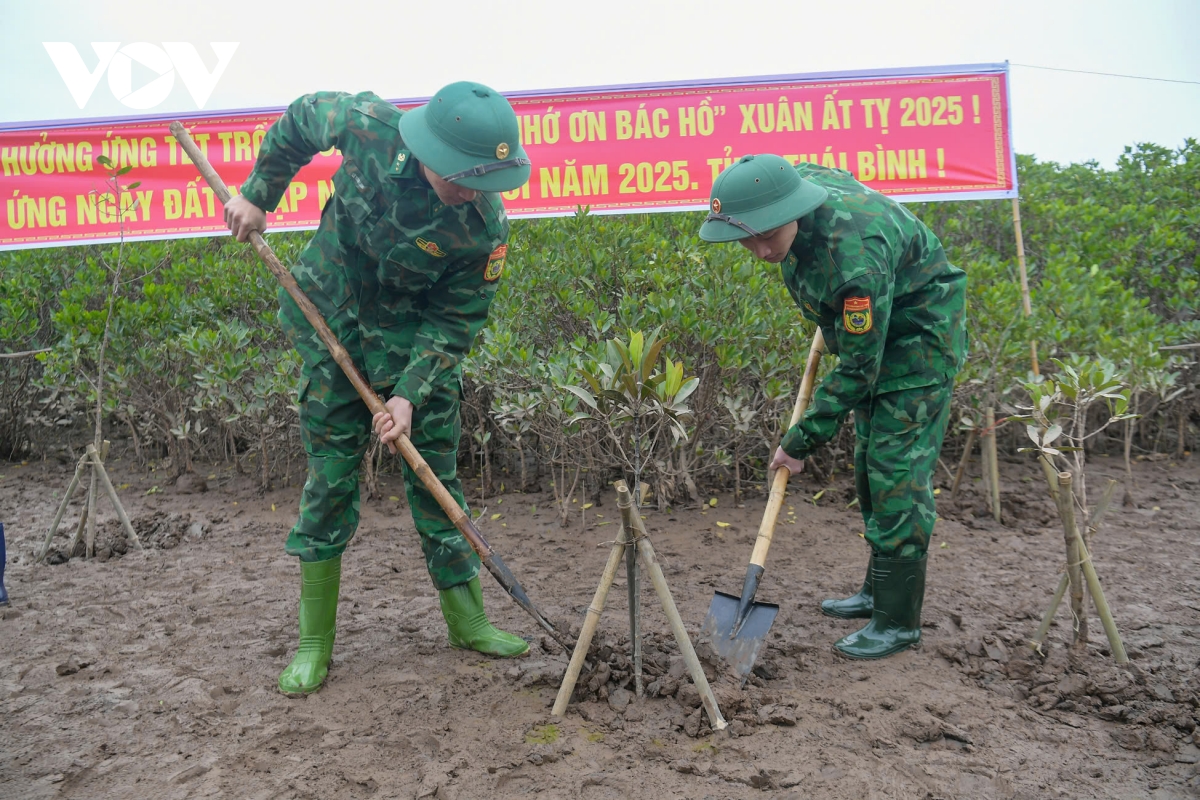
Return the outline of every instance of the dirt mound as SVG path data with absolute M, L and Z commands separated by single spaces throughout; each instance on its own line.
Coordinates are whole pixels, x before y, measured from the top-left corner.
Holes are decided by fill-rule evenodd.
M 190 513 L 156 511 L 149 514 L 131 517 L 130 522 L 142 547 L 164 550 L 175 548 L 184 540 L 199 542 L 211 528 L 211 524 L 203 521 L 194 521 Z M 117 520 L 111 519 L 97 524 L 95 543 L 95 558 L 102 562 L 126 555 L 134 546 L 129 540 L 123 525 Z M 68 557 L 66 550 L 69 544 L 50 550 L 46 557 L 46 564 L 64 564 L 70 558 L 83 558 L 86 548 L 82 538 Z

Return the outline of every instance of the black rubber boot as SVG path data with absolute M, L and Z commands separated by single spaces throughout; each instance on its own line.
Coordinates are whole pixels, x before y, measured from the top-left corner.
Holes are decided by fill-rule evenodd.
M 868 618 L 872 616 L 874 606 L 873 598 L 872 566 L 874 558 L 873 554 L 869 559 L 863 585 L 859 592 L 849 597 L 842 599 L 826 599 L 821 602 L 821 610 L 825 615 L 840 618 Z
M 921 631 L 921 612 L 924 598 L 927 556 L 923 554 L 918 560 L 887 559 L 876 555 L 872 560 L 872 576 L 874 609 L 870 620 L 864 628 L 839 640 L 834 646 L 843 655 L 856 659 L 878 659 L 897 653 L 920 641 Z

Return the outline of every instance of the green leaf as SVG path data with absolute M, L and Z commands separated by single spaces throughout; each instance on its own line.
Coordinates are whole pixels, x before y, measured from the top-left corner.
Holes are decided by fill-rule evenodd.
M 588 406 L 595 410 L 599 410 L 596 399 L 592 394 L 580 387 L 568 385 L 561 387 L 570 392 L 581 399 Z

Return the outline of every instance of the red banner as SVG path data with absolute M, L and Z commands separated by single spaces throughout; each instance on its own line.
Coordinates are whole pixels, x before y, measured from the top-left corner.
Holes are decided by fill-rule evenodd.
M 767 152 L 847 170 L 875 189 L 903 200 L 984 199 L 1016 195 L 1010 132 L 1006 64 L 969 67 L 740 80 L 717 83 L 513 94 L 509 98 L 519 118 L 522 139 L 535 166 L 528 184 L 503 196 L 510 217 L 567 215 L 586 205 L 594 214 L 704 209 L 715 175 L 742 155 Z M 169 120 L 140 118 L 69 125 L 21 126 L 0 130 L 0 249 L 110 241 L 224 234 L 221 206 L 166 128 Z M 185 121 L 190 133 L 233 190 L 249 173 L 266 130 L 281 111 L 199 116 Z M 336 150 L 320 154 L 296 176 L 280 205 L 267 219 L 272 230 L 315 229 L 341 159 Z M 106 156 L 116 168 L 131 167 L 120 181 L 139 184 L 116 202 L 97 157 Z M 397 102 L 406 109 L 423 101 Z

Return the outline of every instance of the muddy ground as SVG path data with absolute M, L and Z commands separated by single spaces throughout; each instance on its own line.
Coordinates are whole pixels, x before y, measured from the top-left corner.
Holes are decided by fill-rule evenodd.
M 578 701 L 561 720 L 548 714 L 568 658 L 485 576 L 485 599 L 494 621 L 534 642 L 527 658 L 504 662 L 450 649 L 397 477 L 383 476 L 382 499 L 364 503 L 363 524 L 344 561 L 338 636 L 329 682 L 308 699 L 286 699 L 273 688 L 294 647 L 299 568 L 281 549 L 298 501 L 296 485 L 262 494 L 223 467 L 205 470 L 207 487 L 166 485 L 161 476 L 116 458 L 112 475 L 148 550 L 126 553 L 111 510 L 102 502 L 100 558 L 37 566 L 32 563 L 72 469 L 56 461 L 0 465 L 0 517 L 7 525 L 10 608 L 0 610 L 0 798 L 480 798 L 534 796 L 583 798 L 1169 798 L 1197 796 L 1200 634 L 1200 459 L 1139 463 L 1140 508 L 1114 507 L 1095 544 L 1095 562 L 1132 659 L 1129 669 L 1114 666 L 1098 618 L 1091 617 L 1092 644 L 1081 655 L 1068 653 L 1068 612 L 1061 610 L 1042 659 L 1026 645 L 1059 578 L 1064 539 L 1032 463 L 1004 463 L 1005 525 L 986 517 L 976 477 L 956 505 L 945 501 L 930 555 L 922 645 L 881 662 L 851 662 L 836 655 L 830 644 L 859 623 L 822 617 L 818 600 L 857 589 L 867 558 L 847 473 L 822 486 L 806 475 L 794 482 L 758 597 L 782 606 L 752 681 L 742 691 L 717 681 L 731 732 L 712 734 L 647 580 L 643 591 L 647 697 L 631 697 L 626 589 L 620 574 L 600 626 L 600 672 L 581 679 Z M 578 628 L 617 530 L 615 501 L 608 497 L 561 528 L 546 494 L 506 494 L 479 502 L 484 532 L 548 617 Z M 646 512 L 648 526 L 686 624 L 696 634 L 715 588 L 737 591 L 765 502 L 751 494 L 740 509 L 720 493 L 715 507 Z M 54 550 L 64 550 L 82 509 L 82 494 L 70 505 Z M 1098 457 L 1091 480 L 1093 495 L 1120 464 Z

